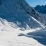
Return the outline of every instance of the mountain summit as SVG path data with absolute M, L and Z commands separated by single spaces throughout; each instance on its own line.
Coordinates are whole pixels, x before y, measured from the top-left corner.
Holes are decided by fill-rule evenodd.
M 37 28 L 40 27 L 44 27 L 45 23 L 45 21 L 34 9 L 30 6 L 28 4 L 25 0 L 0 0 L 0 18 L 6 19 L 7 21 L 16 23 L 18 26 L 26 29 L 28 27 L 32 28 L 36 28 L 37 26 Z

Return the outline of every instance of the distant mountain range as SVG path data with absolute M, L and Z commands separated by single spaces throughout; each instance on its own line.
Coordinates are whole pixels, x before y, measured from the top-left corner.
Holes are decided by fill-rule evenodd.
M 41 5 L 43 6 L 37 5 L 34 9 L 38 12 L 44 14 L 46 14 L 46 5 Z

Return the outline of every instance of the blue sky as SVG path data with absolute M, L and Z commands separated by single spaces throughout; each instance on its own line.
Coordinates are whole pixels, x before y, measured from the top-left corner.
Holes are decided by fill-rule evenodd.
M 30 5 L 34 7 L 34 6 L 39 5 L 46 5 L 46 0 L 26 0 Z

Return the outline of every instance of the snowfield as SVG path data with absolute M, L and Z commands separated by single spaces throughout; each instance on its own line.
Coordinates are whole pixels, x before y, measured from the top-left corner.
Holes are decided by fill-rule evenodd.
M 23 36 L 21 37 L 16 35 L 19 33 L 19 29 L 17 33 L 17 30 L 13 31 L 6 31 L 0 32 L 0 46 L 44 46 L 35 40 L 36 39 L 30 38 Z
M 24 31 L 21 31 L 20 28 L 14 28 L 10 25 L 12 24 L 9 24 L 9 22 L 5 20 L 1 20 L 0 18 L 0 46 L 45 46 L 43 45 L 36 40 L 32 38 L 29 38 L 25 36 L 18 36 L 20 33 L 27 34 L 25 33 L 32 32 L 37 30 L 32 29 L 32 31 L 31 30 L 31 28 L 28 32 L 28 30 Z M 14 24 L 13 23 L 13 25 L 14 25 Z

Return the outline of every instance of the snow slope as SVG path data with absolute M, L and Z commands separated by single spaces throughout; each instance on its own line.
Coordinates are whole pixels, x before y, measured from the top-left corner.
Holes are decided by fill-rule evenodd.
M 20 28 L 14 28 L 12 27 L 17 26 L 15 23 L 15 25 L 11 22 L 6 21 L 8 20 L 2 19 L 0 17 L 0 46 L 44 46 L 44 45 L 40 43 L 36 40 L 32 38 L 29 38 L 25 36 L 17 36 L 21 33 L 24 33 L 25 31 L 21 31 Z M 12 23 L 13 26 L 11 26 Z M 35 31 L 34 29 L 33 31 Z M 27 32 L 28 31 L 26 31 L 26 32 Z
M 25 28 L 26 30 L 27 24 L 29 26 L 29 28 L 36 28 L 37 27 L 38 28 L 39 27 L 39 28 L 43 28 L 46 24 L 45 20 L 31 6 L 28 5 L 28 3 L 25 0 L 11 0 L 9 1 L 9 0 L 0 0 L 0 17 L 7 20 L 7 21 L 16 23 L 18 25 L 18 27 L 20 27 L 20 28 Z M 36 22 L 35 20 L 37 20 Z M 40 25 L 41 22 L 41 25 Z M 32 18 L 32 17 L 34 17 Z M 33 19 L 33 18 L 35 18 Z M 38 22 L 40 22 L 38 23 Z M 35 19 L 35 20 L 34 19 Z M 42 26 L 41 26 L 42 25 Z

